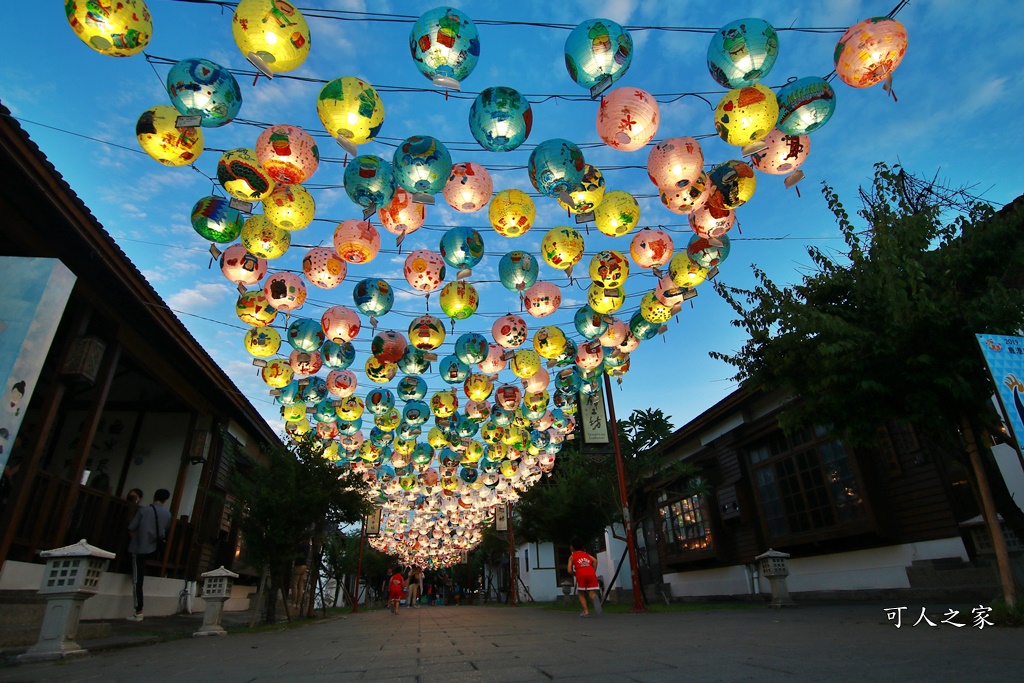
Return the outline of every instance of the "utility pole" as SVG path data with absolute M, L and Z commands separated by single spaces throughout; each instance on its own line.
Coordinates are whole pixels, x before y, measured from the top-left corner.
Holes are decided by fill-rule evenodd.
M 364 518 L 361 526 L 359 550 L 357 558 L 356 587 L 353 603 L 352 613 L 358 613 L 359 609 L 361 570 L 364 543 L 366 534 L 366 519 Z M 367 585 L 367 590 L 370 588 Z
M 517 595 L 516 582 L 515 559 L 516 561 L 513 528 L 512 511 L 506 502 L 508 509 L 507 515 L 508 525 L 509 551 L 509 606 L 517 606 L 516 593 Z

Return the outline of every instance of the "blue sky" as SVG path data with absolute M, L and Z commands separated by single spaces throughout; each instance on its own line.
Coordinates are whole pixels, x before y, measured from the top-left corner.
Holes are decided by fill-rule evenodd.
M 1024 97 L 1017 37 L 1024 31 L 1024 12 L 1012 1 L 916 0 L 897 15 L 909 32 L 909 50 L 895 77 L 896 103 L 878 87 L 857 91 L 835 80 L 837 111 L 825 127 L 814 132 L 800 197 L 783 187 L 781 177 L 759 175 L 756 196 L 737 211 L 742 231 L 732 230 L 732 254 L 721 268 L 720 281 L 737 286 L 751 286 L 753 263 L 779 283 L 795 282 L 810 264 L 804 245 L 841 249 L 842 241 L 819 190 L 822 180 L 834 185 L 850 210 L 856 208 L 856 188 L 870 177 L 874 162 L 901 163 L 911 172 L 976 186 L 990 202 L 1006 203 L 1024 191 L 1020 161 L 1024 150 L 1018 108 Z M 163 83 L 169 66 L 148 64 L 143 55 L 115 59 L 91 51 L 71 32 L 59 2 L 22 3 L 16 24 L 34 30 L 9 30 L 0 48 L 0 98 L 188 328 L 276 429 L 282 421 L 241 342 L 245 329 L 234 313 L 235 289 L 208 260 L 207 245 L 189 226 L 189 213 L 196 200 L 211 193 L 210 182 L 190 168 L 165 168 L 138 151 L 134 124 L 144 109 L 169 102 Z M 764 84 L 777 88 L 790 77 L 825 76 L 832 70 L 832 52 L 842 29 L 862 19 L 888 13 L 896 0 L 836 0 L 779 2 L 622 2 L 454 2 L 476 19 L 575 24 L 600 15 L 630 26 L 683 26 L 713 29 L 736 19 L 760 16 L 777 27 L 827 27 L 839 30 L 820 34 L 780 31 L 780 57 Z M 357 22 L 310 18 L 312 54 L 292 75 L 325 80 L 354 74 L 377 86 L 425 88 L 420 93 L 382 93 L 387 114 L 380 136 L 399 139 L 415 134 L 432 135 L 458 149 L 472 148 L 466 119 L 471 101 L 440 96 L 412 64 L 407 43 L 411 23 Z M 729 324 L 734 314 L 706 283 L 663 335 L 640 345 L 614 398 L 620 418 L 635 409 L 662 408 L 678 428 L 736 388 L 731 367 L 707 357 L 710 350 L 731 351 L 743 344 L 741 332 Z M 519 305 L 496 280 L 497 261 L 504 252 L 521 248 L 535 253 L 546 229 L 572 223 L 552 199 L 537 197 L 538 219 L 529 234 L 512 240 L 498 236 L 488 225 L 486 212 L 459 214 L 440 201 L 428 210 L 427 227 L 409 236 L 397 255 L 393 236 L 381 229 L 383 251 L 372 263 L 349 267 L 349 278 L 336 290 L 309 289 L 317 304 L 308 304 L 296 314 L 318 319 L 325 305 L 352 305 L 351 288 L 360 278 L 386 277 L 408 292 L 400 267 L 412 248 L 436 249 L 445 229 L 464 224 L 482 231 L 487 256 L 473 274 L 482 301 L 479 314 L 456 324 L 440 354 L 447 355 L 457 335 L 473 330 L 489 335 L 493 318 Z M 462 86 L 466 92 L 502 84 L 530 94 L 585 94 L 567 75 L 562 56 L 567 30 L 535 27 L 481 25 L 481 58 Z M 628 72 L 617 85 L 639 87 L 656 94 L 702 92 L 714 104 L 724 92 L 705 69 L 708 34 L 634 30 L 635 57 Z M 231 10 L 188 3 L 149 0 L 155 27 L 148 54 L 175 60 L 201 56 L 233 69 L 251 69 L 231 38 Z M 492 172 L 495 190 L 513 187 L 533 193 L 525 168 L 531 145 L 558 136 L 579 143 L 599 142 L 595 129 L 596 102 L 533 98 L 534 128 L 526 147 L 504 154 L 453 150 L 453 160 L 523 167 Z M 314 105 L 321 83 L 237 77 L 244 93 L 240 118 L 266 123 L 287 123 L 322 133 Z M 682 248 L 691 234 L 684 218 L 663 208 L 645 171 L 648 148 L 629 153 L 603 147 L 584 150 L 586 161 L 605 170 L 608 188 L 635 192 L 642 206 L 641 225 L 664 226 Z M 329 245 L 336 223 L 361 214 L 342 189 L 342 164 L 324 162 L 311 181 L 319 220 L 291 238 L 299 245 Z M 695 97 L 661 101 L 661 125 L 655 138 L 714 134 L 713 108 Z M 307 0 L 299 6 L 416 15 L 434 7 L 434 2 L 335 2 Z M 207 148 L 252 147 L 261 129 L 237 123 L 205 131 Z M 400 292 L 395 309 L 380 320 L 380 328 L 406 331 L 411 318 L 423 312 L 423 299 Z M 543 324 L 571 325 L 571 315 L 585 300 L 584 289 L 564 288 L 562 310 L 547 319 L 526 318 L 532 329 Z M 628 318 L 656 279 L 634 266 L 622 315 Z M 608 247 L 628 253 L 630 237 L 603 238 L 593 228 L 587 237 L 587 254 Z M 715 138 L 702 143 L 708 164 L 738 158 L 738 150 Z M 270 267 L 300 270 L 304 249 L 295 247 Z M 363 366 L 372 334 L 364 318 L 355 368 Z M 206 151 L 195 164 L 207 175 L 214 175 L 219 153 Z M 374 141 L 359 150 L 390 158 L 394 148 Z M 568 286 L 565 276 L 541 264 L 541 278 Z M 319 140 L 323 157 L 344 156 L 330 140 Z M 125 147 L 104 144 L 53 129 L 61 129 Z M 361 396 L 372 386 L 359 371 Z M 428 379 L 434 389 L 447 388 L 435 375 Z M 429 311 L 441 316 L 435 293 Z M 500 380 L 516 380 L 506 369 Z

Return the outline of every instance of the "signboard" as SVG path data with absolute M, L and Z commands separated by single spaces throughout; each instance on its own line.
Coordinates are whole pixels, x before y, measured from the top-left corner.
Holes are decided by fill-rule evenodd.
M 366 516 L 365 525 L 367 536 L 379 536 L 381 532 L 381 525 L 383 508 L 376 507 Z
M 506 505 L 498 505 L 494 507 L 495 531 L 508 531 L 508 526 L 507 509 Z
M 579 421 L 582 427 L 584 443 L 588 445 L 595 444 L 605 445 L 610 443 L 609 428 L 606 415 L 603 387 L 589 395 L 579 394 Z
M 997 391 L 997 396 L 1014 437 L 1019 445 L 1024 434 L 1024 337 L 1012 336 L 975 334 Z

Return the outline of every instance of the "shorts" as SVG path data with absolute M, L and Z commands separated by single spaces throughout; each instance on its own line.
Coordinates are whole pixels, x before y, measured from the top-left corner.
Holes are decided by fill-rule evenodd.
M 577 590 L 599 590 L 599 583 L 596 574 L 584 574 L 582 575 L 577 575 L 576 580 Z
M 400 588 L 393 588 L 389 589 L 389 600 L 399 600 L 403 599 L 404 588 L 398 587 Z

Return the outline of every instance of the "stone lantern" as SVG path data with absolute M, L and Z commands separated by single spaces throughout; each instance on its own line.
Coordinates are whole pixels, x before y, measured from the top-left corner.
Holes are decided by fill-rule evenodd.
M 196 637 L 214 635 L 222 636 L 227 634 L 220 624 L 225 601 L 230 597 L 234 580 L 239 575 L 221 566 L 219 568 L 202 574 L 203 582 L 203 588 L 202 597 L 206 604 L 203 625 L 199 630 L 192 634 Z
M 769 606 L 774 608 L 791 607 L 796 605 L 789 595 L 786 580 L 789 572 L 786 560 L 791 555 L 771 549 L 753 559 L 760 561 L 761 575 L 768 578 L 771 586 L 772 600 Z
M 75 641 L 83 602 L 97 592 L 100 578 L 115 554 L 92 546 L 83 539 L 76 544 L 41 552 L 40 556 L 46 560 L 41 586 L 38 593 L 46 597 L 46 607 L 38 642 L 18 659 L 24 661 L 59 659 L 87 652 Z

